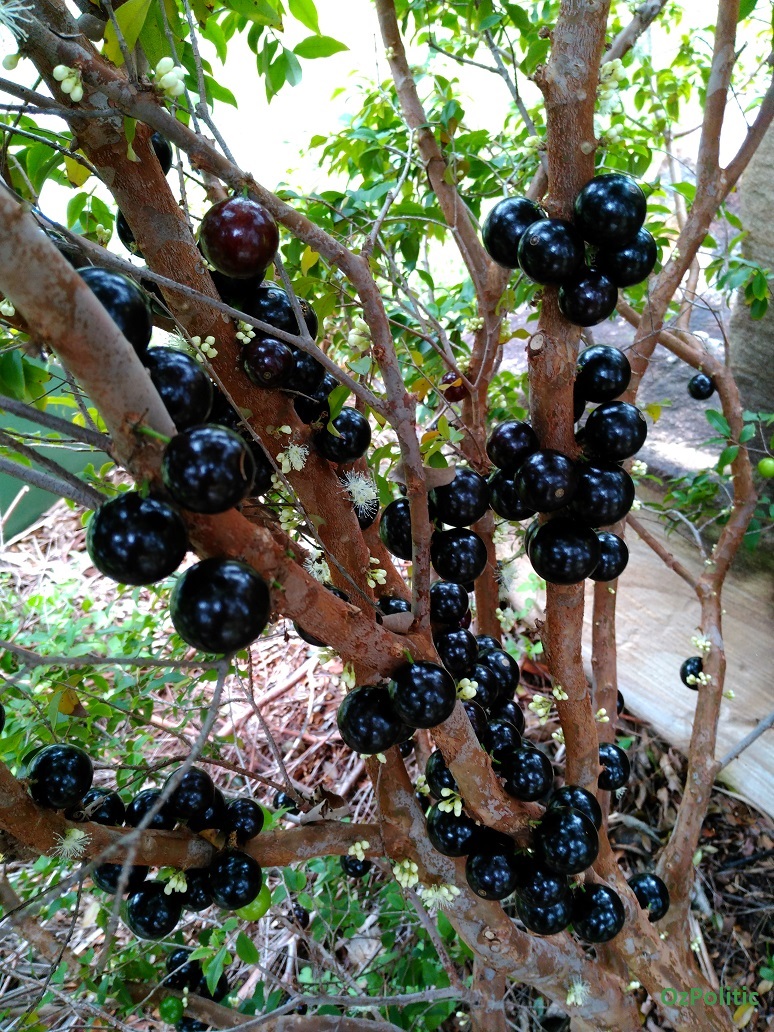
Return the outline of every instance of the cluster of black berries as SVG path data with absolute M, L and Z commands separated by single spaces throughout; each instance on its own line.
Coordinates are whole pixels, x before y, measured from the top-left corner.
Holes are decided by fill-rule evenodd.
M 636 181 L 624 173 L 606 173 L 595 177 L 582 188 L 574 201 L 574 221 L 548 217 L 539 205 L 523 197 L 507 198 L 495 205 L 485 221 L 482 232 L 484 246 L 494 261 L 508 268 L 519 268 L 537 284 L 559 286 L 558 303 L 563 316 L 576 325 L 592 326 L 609 317 L 616 307 L 618 288 L 631 286 L 644 280 L 654 268 L 657 258 L 655 238 L 643 227 L 646 211 L 646 197 Z M 590 261 L 587 265 L 586 244 L 591 245 Z
M 153 939 L 164 938 L 174 930 L 184 909 L 197 912 L 213 904 L 227 910 L 238 910 L 254 901 L 262 886 L 262 871 L 258 862 L 240 848 L 261 831 L 264 820 L 262 807 L 250 798 L 236 798 L 227 802 L 206 771 L 193 767 L 187 770 L 149 824 L 149 829 L 172 830 L 180 822 L 193 832 L 213 831 L 224 835 L 225 848 L 220 849 L 208 867 L 186 870 L 186 890 L 172 893 L 163 881 L 146 881 L 149 869 L 143 866 L 130 867 L 125 889 L 129 896 L 126 909 L 126 923 L 139 937 Z M 159 800 L 163 789 L 143 789 L 126 805 L 117 791 L 92 787 L 93 765 L 85 750 L 73 744 L 54 744 L 37 749 L 27 760 L 26 778 L 31 796 L 40 806 L 61 811 L 71 821 L 88 821 L 115 827 L 137 827 Z M 123 866 L 106 862 L 94 868 L 93 881 L 103 892 L 117 893 Z

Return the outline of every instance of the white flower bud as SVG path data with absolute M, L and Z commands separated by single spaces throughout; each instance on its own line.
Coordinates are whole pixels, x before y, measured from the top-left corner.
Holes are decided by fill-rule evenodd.
M 4 58 L 2 64 L 4 69 L 11 71 L 16 69 L 21 59 L 21 55 L 17 53 L 8 55 Z
M 166 56 L 159 60 L 155 69 L 155 75 L 162 76 L 169 72 L 174 68 L 175 64 L 172 57 Z
M 72 70 L 68 66 L 60 65 L 55 66 L 52 72 L 53 77 L 56 81 L 61 82 L 69 76 Z
M 70 92 L 70 98 L 73 103 L 78 103 L 82 100 L 83 96 L 83 88 L 80 83 L 76 83 Z

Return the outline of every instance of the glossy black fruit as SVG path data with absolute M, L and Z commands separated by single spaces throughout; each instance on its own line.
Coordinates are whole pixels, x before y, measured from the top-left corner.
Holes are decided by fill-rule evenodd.
M 633 404 L 621 401 L 613 401 L 597 406 L 589 415 L 583 429 L 583 444 L 584 452 L 591 457 L 597 457 L 607 461 L 621 461 L 634 455 L 643 445 L 647 436 L 647 423 L 641 411 Z
M 703 659 L 700 655 L 694 657 L 690 657 L 683 662 L 680 668 L 680 678 L 685 686 L 697 691 L 699 687 L 698 678 L 703 671 Z
M 398 747 L 401 757 L 406 758 L 414 751 L 415 745 L 413 738 L 406 741 L 400 742 Z
M 476 682 L 476 690 L 475 701 L 488 715 L 493 707 L 497 705 L 500 700 L 500 696 L 497 677 L 491 669 L 478 662 L 474 667 L 470 678 Z
M 598 249 L 592 266 L 601 272 L 617 287 L 621 288 L 631 286 L 644 281 L 653 269 L 658 258 L 658 249 L 654 238 L 646 229 L 641 228 L 630 242 L 617 249 Z
M 513 845 L 485 842 L 474 852 L 468 855 L 465 871 L 468 883 L 473 892 L 483 898 L 490 900 L 501 900 L 512 894 L 516 888 L 518 875 L 518 865 Z
M 446 531 L 433 530 L 430 543 L 430 554 L 432 567 L 440 578 L 464 585 L 475 580 L 484 571 L 487 561 L 486 547 L 480 536 L 473 531 L 462 529 L 455 529 Z
M 334 463 L 346 463 L 354 461 L 364 455 L 371 442 L 371 430 L 367 418 L 355 408 L 345 405 L 337 417 L 332 421 L 332 425 L 340 436 L 335 436 L 324 427 L 314 432 L 311 439 L 315 448 L 320 455 Z
M 450 526 L 457 527 L 468 527 L 483 517 L 489 507 L 489 489 L 486 479 L 470 468 L 458 468 L 452 481 L 448 484 L 433 489 L 429 495 L 435 518 Z
M 6 714 L 4 706 L 0 702 L 0 734 L 3 730 L 5 725 L 6 718 Z
M 117 792 L 104 788 L 91 788 L 78 803 L 65 811 L 65 817 L 70 820 L 92 822 L 108 826 L 119 826 L 124 823 L 126 811 L 123 801 Z
M 123 865 L 106 863 L 94 867 L 92 874 L 92 881 L 100 889 L 114 896 L 117 892 Z M 132 894 L 138 890 L 145 881 L 150 869 L 145 866 L 131 866 L 124 894 Z
M 487 725 L 487 750 L 491 755 L 495 771 L 502 776 L 505 777 L 510 769 L 512 759 L 521 745 L 521 734 L 514 724 L 502 718 L 491 718 Z
M 478 646 L 474 636 L 467 629 L 458 629 L 433 636 L 435 649 L 442 664 L 455 680 L 473 677 L 478 655 Z
M 488 715 L 481 704 L 474 700 L 470 699 L 461 701 L 462 707 L 465 711 L 471 724 L 474 733 L 479 742 L 484 746 L 486 743 Z
M 534 835 L 534 845 L 539 859 L 550 869 L 564 875 L 578 874 L 590 867 L 598 855 L 599 843 L 597 831 L 592 821 L 582 813 L 570 807 L 557 807 L 546 810 Z
M 130 802 L 126 808 L 125 824 L 130 827 L 137 827 L 148 813 L 156 804 L 161 794 L 159 789 L 146 789 L 139 792 Z M 170 830 L 174 828 L 177 819 L 170 809 L 167 801 L 152 818 L 148 828 L 159 830 Z
M 157 346 L 148 350 L 142 361 L 150 373 L 151 379 L 179 432 L 204 422 L 208 419 L 213 403 L 213 384 L 199 363 L 192 357 L 184 352 L 172 347 Z
M 337 721 L 342 740 L 356 753 L 368 755 L 382 753 L 397 743 L 403 737 L 405 725 L 397 713 L 386 688 L 374 686 L 361 686 L 350 691 L 339 706 L 337 717 Z
M 619 689 L 617 694 L 616 707 L 618 716 L 622 713 L 625 707 L 625 700 L 623 695 Z
M 201 651 L 225 654 L 244 648 L 259 636 L 267 624 L 270 610 L 270 595 L 267 585 L 252 567 L 238 560 L 211 558 L 202 561 L 189 568 L 177 581 L 170 600 L 170 612 L 175 630 L 188 644 Z
M 226 816 L 226 804 L 222 793 L 216 786 L 212 803 L 203 813 L 189 818 L 187 824 L 189 830 L 199 832 L 210 829 L 223 830 L 225 826 Z
M 572 904 L 572 919 L 573 929 L 578 936 L 588 942 L 601 943 L 611 941 L 621 930 L 625 920 L 625 911 L 620 898 L 614 890 L 603 884 L 587 884 L 578 889 L 574 894 Z
M 590 576 L 597 565 L 601 555 L 599 542 L 596 534 L 584 524 L 562 517 L 558 517 L 538 527 L 529 545 L 528 554 L 534 570 L 549 583 L 562 584 L 576 584 Z
M 623 539 L 609 532 L 598 532 L 597 536 L 600 544 L 600 560 L 590 575 L 591 579 L 601 582 L 607 582 L 615 579 L 621 575 L 628 564 L 629 554 L 628 548 Z
M 545 212 L 539 205 L 527 198 L 518 196 L 506 198 L 497 203 L 487 216 L 482 227 L 482 241 L 487 252 L 494 261 L 507 268 L 514 269 L 519 266 L 517 253 L 520 240 L 527 228 L 537 221 L 545 218 Z
M 388 686 L 389 695 L 396 714 L 403 723 L 414 728 L 428 728 L 437 726 L 450 716 L 456 703 L 456 689 L 453 677 L 440 665 L 424 661 L 403 664 L 394 672 Z
M 634 893 L 641 908 L 648 910 L 650 923 L 653 923 L 661 919 L 668 911 L 670 904 L 670 899 L 667 887 L 661 878 L 654 874 L 645 872 L 633 875 L 627 882 Z
M 170 171 L 173 158 L 173 154 L 172 147 L 168 140 L 157 131 L 151 135 L 150 142 L 164 174 L 165 175 Z
M 240 434 L 247 443 L 255 464 L 255 475 L 250 497 L 259 497 L 272 487 L 272 478 L 275 472 L 275 467 L 261 444 L 252 437 L 247 430 L 241 429 Z
M 504 519 L 514 522 L 519 522 L 531 518 L 537 514 L 535 510 L 524 504 L 519 495 L 517 482 L 515 476 L 510 476 L 502 470 L 498 470 L 489 479 L 489 494 L 490 506 L 496 514 Z
M 255 464 L 251 450 L 243 438 L 234 430 L 214 424 L 203 424 L 191 428 L 173 437 L 165 449 L 161 467 L 162 479 L 174 501 L 192 512 L 211 514 L 224 512 L 236 505 L 251 493 L 255 477 Z
M 208 870 L 213 899 L 217 905 L 226 910 L 236 910 L 250 903 L 260 891 L 262 883 L 262 871 L 260 865 L 249 855 L 238 850 L 227 848 L 216 855 Z
M 599 747 L 599 761 L 604 769 L 600 774 L 598 780 L 599 787 L 604 790 L 616 790 L 622 787 L 627 783 L 630 773 L 630 763 L 625 751 L 613 743 L 601 743 Z
M 557 934 L 567 928 L 572 919 L 572 907 L 569 896 L 554 903 L 543 906 L 530 904 L 517 897 L 516 904 L 518 917 L 527 929 L 534 934 L 543 935 L 552 935 Z
M 441 811 L 437 804 L 431 807 L 427 814 L 427 833 L 433 847 L 444 856 L 459 857 L 466 856 L 474 850 L 480 837 L 480 829 L 473 820 L 464 813 L 457 816 L 452 812 Z
M 202 817 L 213 804 L 215 796 L 215 786 L 209 774 L 205 771 L 194 767 L 184 773 L 179 783 L 168 798 L 168 806 L 170 811 L 178 819 L 186 820 L 192 817 Z M 168 786 L 175 772 L 172 773 L 165 784 L 165 788 Z
M 627 471 L 617 466 L 584 465 L 580 467 L 577 489 L 569 508 L 571 514 L 592 527 L 604 527 L 613 525 L 623 518 L 630 510 L 634 500 L 635 492 L 634 482 Z
M 289 296 L 283 288 L 275 286 L 262 286 L 255 291 L 245 311 L 253 317 L 287 333 L 295 335 L 299 335 L 299 328 Z M 309 334 L 314 340 L 318 331 L 318 321 L 315 311 L 307 301 L 299 298 L 299 305 Z
M 197 913 L 212 905 L 213 899 L 210 883 L 209 875 L 206 869 L 192 868 L 185 872 L 186 878 L 186 889 L 182 896 L 183 909 Z
M 522 236 L 518 248 L 519 265 L 526 275 L 535 282 L 544 285 L 558 285 L 573 278 L 583 267 L 585 253 L 582 239 L 576 227 L 569 221 L 558 218 L 548 218 L 534 222 Z
M 210 423 L 225 426 L 231 429 L 236 429 L 242 432 L 247 432 L 245 427 L 241 420 L 240 414 L 231 404 L 221 389 L 213 383 L 213 402 L 209 419 Z
M 307 643 L 315 647 L 328 647 L 328 643 L 321 639 L 304 630 L 297 621 L 294 621 L 293 626 L 297 634 Z M 325 588 L 337 597 L 345 601 L 349 601 L 349 597 L 346 593 L 332 585 L 326 583 Z
M 188 548 L 187 532 L 181 516 L 167 503 L 150 498 L 142 498 L 137 492 L 125 492 L 106 502 L 92 516 L 87 529 L 86 544 L 90 558 L 99 572 L 121 583 L 136 585 L 152 584 L 174 572 L 181 562 Z
M 596 325 L 610 317 L 616 308 L 618 293 L 616 286 L 597 269 L 584 269 L 572 279 L 564 282 L 559 288 L 558 297 L 559 309 L 566 319 L 575 325 L 585 327 Z
M 164 985 L 180 990 L 187 989 L 194 991 L 202 979 L 202 969 L 199 959 L 188 960 L 192 951 L 185 948 L 177 948 L 168 955 L 166 963 L 167 975 L 164 980 Z
M 290 918 L 303 929 L 308 927 L 310 920 L 310 916 L 308 911 L 304 907 L 297 903 L 294 903 L 291 908 Z
M 688 392 L 691 397 L 697 400 L 706 400 L 714 394 L 715 390 L 715 384 L 711 377 L 704 373 L 700 372 L 694 375 L 689 381 L 688 386 Z
M 384 615 L 390 615 L 398 613 L 402 613 L 411 612 L 411 604 L 409 600 L 401 597 L 387 596 L 381 596 L 377 601 L 377 606 L 380 612 Z
M 86 752 L 78 746 L 67 744 L 53 744 L 44 747 L 35 753 L 28 767 L 27 776 L 30 795 L 38 805 L 58 810 L 62 810 L 77 805 L 91 787 L 93 776 L 93 768 L 91 760 Z
M 234 834 L 237 846 L 242 846 L 248 841 L 258 835 L 262 829 L 264 822 L 263 810 L 259 804 L 250 798 L 239 798 L 231 801 L 226 808 L 226 820 L 224 829 L 228 835 Z
M 566 876 L 557 873 L 541 865 L 534 856 L 518 855 L 518 881 L 516 892 L 523 902 L 531 906 L 545 907 L 561 901 L 567 898 L 569 890 Z
M 504 701 L 499 700 L 491 712 L 492 719 L 500 719 L 507 720 L 516 727 L 520 734 L 524 735 L 525 725 L 525 719 L 524 714 L 520 706 L 513 700 L 508 699 Z
M 578 464 L 562 453 L 549 449 L 543 449 L 535 452 L 525 459 L 514 478 L 517 491 L 524 505 L 538 512 L 552 512 L 564 507 L 571 502 L 576 490 L 579 476 Z
M 194 1018 L 188 1017 L 184 1017 L 175 1024 L 176 1032 L 207 1032 L 209 1025 Z
M 501 650 L 503 646 L 501 641 L 490 635 L 478 635 L 476 636 L 479 648 L 479 652 L 482 656 L 488 649 L 494 649 Z
M 435 628 L 439 630 L 443 629 L 450 630 L 458 628 L 461 621 L 469 611 L 469 599 L 467 591 L 461 584 L 445 581 L 435 581 L 430 588 L 430 617 Z
M 456 782 L 447 765 L 440 750 L 435 750 L 428 758 L 425 769 L 425 778 L 432 797 L 437 800 L 442 800 L 444 788 L 456 793 L 458 790 Z
M 468 390 L 463 382 L 462 377 L 452 370 L 450 370 L 442 376 L 440 383 L 440 390 L 447 402 L 454 403 L 458 403 L 468 396 Z
M 554 791 L 548 804 L 549 809 L 559 807 L 570 807 L 579 811 L 591 820 L 598 831 L 601 827 L 602 821 L 602 810 L 595 796 L 587 790 L 579 786 L 566 785 Z
M 119 239 L 126 249 L 139 258 L 143 258 L 143 254 L 137 244 L 133 233 L 123 213 L 119 210 L 116 215 L 115 226 Z
M 583 187 L 577 196 L 574 205 L 574 219 L 578 230 L 585 240 L 604 248 L 620 248 L 634 240 L 645 219 L 646 209 L 646 199 L 642 190 L 633 178 L 623 173 L 614 172 L 596 176 Z
M 575 390 L 587 402 L 601 403 L 614 400 L 627 389 L 631 378 L 631 367 L 627 357 L 620 349 L 607 345 L 594 345 L 583 350 L 579 355 L 576 368 Z
M 412 557 L 412 546 L 409 499 L 401 497 L 391 502 L 383 509 L 379 525 L 379 533 L 381 541 L 390 553 L 402 559 L 410 561 Z
M 167 895 L 164 890 L 164 882 L 148 882 L 128 898 L 126 910 L 126 922 L 130 929 L 140 938 L 153 939 L 160 939 L 170 935 L 181 918 L 182 906 L 180 894 L 174 893 Z
M 252 383 L 259 387 L 268 388 L 276 388 L 285 385 L 290 378 L 295 368 L 295 356 L 290 346 L 275 338 L 267 337 L 256 337 L 242 347 L 241 358 L 243 369 Z
M 306 395 L 310 395 L 320 387 L 326 375 L 324 366 L 311 355 L 294 347 L 290 347 L 293 353 L 294 365 L 287 381 L 284 385 L 284 389 Z
M 298 814 L 299 810 L 295 799 L 290 795 L 282 790 L 278 790 L 273 797 L 272 805 L 275 810 L 283 809 L 292 814 Z
M 487 454 L 494 465 L 512 477 L 523 461 L 539 448 L 539 441 L 531 425 L 527 422 L 516 420 L 506 420 L 495 427 L 489 437 L 486 447 Z
M 549 793 L 553 785 L 553 769 L 550 759 L 541 751 L 526 745 L 522 745 L 511 753 L 509 760 L 502 773 L 506 779 L 505 790 L 513 797 L 523 801 L 532 801 L 541 799 Z
M 489 649 L 484 652 L 480 659 L 480 663 L 492 671 L 496 678 L 498 691 L 501 700 L 513 698 L 520 680 L 520 669 L 515 659 L 502 649 Z
M 150 306 L 147 296 L 135 282 L 124 275 L 94 266 L 80 268 L 76 270 L 98 299 L 120 331 L 133 347 L 140 357 L 144 358 L 152 331 L 152 322 Z
M 327 423 L 329 416 L 328 398 L 333 389 L 340 384 L 333 375 L 326 372 L 320 384 L 312 391 L 308 393 L 298 394 L 294 397 L 294 407 L 299 418 L 303 422 L 308 425 L 314 423 Z
M 344 855 L 340 857 L 340 865 L 343 873 L 349 877 L 357 879 L 363 878 L 372 868 L 372 862 L 368 860 L 359 860 L 356 856 Z
M 271 213 L 259 203 L 248 198 L 236 196 L 215 204 L 205 213 L 200 226 L 200 244 L 205 257 L 219 272 L 234 278 L 246 278 L 262 275 L 275 258 L 279 242 L 279 234 L 277 226 Z

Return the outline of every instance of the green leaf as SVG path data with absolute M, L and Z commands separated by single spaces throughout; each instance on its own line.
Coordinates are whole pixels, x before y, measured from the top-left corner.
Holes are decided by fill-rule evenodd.
M 258 24 L 265 25 L 277 29 L 282 29 L 282 21 L 281 17 L 273 5 L 266 0 L 225 0 L 225 6 L 230 10 L 249 19 Z
M 146 20 L 152 0 L 128 0 L 121 7 L 116 9 L 115 14 L 116 21 L 130 52 L 137 42 Z M 107 22 L 105 33 L 105 40 L 103 48 L 103 56 L 117 66 L 121 66 L 124 62 L 115 29 L 111 21 Z
M 294 49 L 294 53 L 299 57 L 307 59 L 324 58 L 341 51 L 345 51 L 349 49 L 345 44 L 328 36 L 319 35 L 317 36 L 311 36 L 300 42 Z
M 739 441 L 741 445 L 751 440 L 757 434 L 757 428 L 753 425 L 748 425 L 743 427 L 739 435 Z
M 716 466 L 717 471 L 720 473 L 737 458 L 739 451 L 739 447 L 735 445 L 724 448 L 718 459 Z
M 319 34 L 318 14 L 313 0 L 289 0 L 289 7 L 290 13 L 306 27 L 316 34 Z
M 349 388 L 342 384 L 334 388 L 328 397 L 329 417 L 329 423 L 339 415 L 350 392 Z
M 207 985 L 210 993 L 214 994 L 223 971 L 228 955 L 225 945 L 219 949 L 219 950 L 209 963 L 204 965 L 206 969 L 205 973 Z
M 757 0 L 741 0 L 739 8 L 739 22 L 751 15 L 757 5 Z
M 705 413 L 705 417 L 712 428 L 725 437 L 730 436 L 730 428 L 728 423 L 724 416 L 719 412 L 709 408 Z
M 25 380 L 22 359 L 20 352 L 16 350 L 12 350 L 0 355 L 0 394 L 19 400 L 25 400 Z
M 247 964 L 252 966 L 257 964 L 260 959 L 260 953 L 251 939 L 243 932 L 239 932 L 236 942 L 236 953 L 240 960 Z
M 301 891 L 305 888 L 307 881 L 306 875 L 302 871 L 298 871 L 290 868 L 285 868 L 283 873 L 284 881 L 289 891 L 293 893 L 297 893 Z

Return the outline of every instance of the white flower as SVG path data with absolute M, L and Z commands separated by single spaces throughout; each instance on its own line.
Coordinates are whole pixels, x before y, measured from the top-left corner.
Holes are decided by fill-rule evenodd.
M 375 754 L 358 754 L 360 758 L 366 760 L 374 757 L 382 764 L 386 763 L 386 756 L 382 753 L 377 753 Z
M 601 723 L 609 723 L 610 719 L 605 708 L 600 708 L 595 715 L 596 722 Z
M 424 795 L 430 795 L 430 790 L 425 775 L 421 774 L 417 778 L 415 786 L 418 793 Z
M 378 491 L 376 483 L 369 475 L 351 471 L 346 473 L 342 479 L 344 488 L 351 498 L 353 506 L 358 514 L 363 517 L 370 517 L 375 515 L 378 509 Z
M 237 325 L 237 331 L 235 335 L 238 340 L 239 340 L 244 344 L 255 338 L 255 329 L 247 323 L 240 321 Z
M 559 701 L 566 701 L 569 697 L 560 684 L 558 684 L 553 687 L 552 692 L 552 696 Z
M 32 22 L 31 8 L 21 0 L 1 0 L 0 5 L 0 24 L 8 29 L 19 39 L 26 39 L 27 31 L 21 26 L 23 22 Z
M 157 63 L 154 74 L 156 75 L 163 76 L 174 69 L 174 62 L 173 58 L 169 56 L 164 56 Z
M 177 870 L 175 870 L 167 880 L 164 889 L 164 895 L 170 895 L 176 892 L 186 892 L 188 887 L 185 872 Z
M 370 557 L 370 564 L 378 564 L 367 571 L 367 582 L 370 587 L 374 588 L 378 584 L 385 584 L 387 577 L 386 571 L 378 565 L 379 560 L 372 557 Z
M 0 303 L 0 314 L 9 318 L 15 316 L 15 308 L 13 304 L 7 299 L 3 299 Z
M 702 635 L 691 637 L 691 644 L 698 650 L 706 654 L 711 651 L 711 641 L 706 637 Z
M 566 999 L 567 1006 L 582 1006 L 588 999 L 590 995 L 590 985 L 578 977 L 574 977 L 570 983 Z
M 52 855 L 66 860 L 77 859 L 83 855 L 90 840 L 90 836 L 85 831 L 74 828 L 68 828 L 64 836 L 57 833 L 54 836 L 57 846 L 51 851 Z
M 552 738 L 560 744 L 563 745 L 565 744 L 565 739 L 563 730 L 560 727 L 560 729 L 552 733 Z
M 462 800 L 458 793 L 449 788 L 442 788 L 441 793 L 442 799 L 437 805 L 440 812 L 454 813 L 457 818 L 461 816 L 463 807 Z
M 736 697 L 735 693 L 731 688 L 723 692 L 723 697 L 730 701 L 734 700 Z
M 542 696 L 535 696 L 528 705 L 528 709 L 537 715 L 539 723 L 542 727 L 546 723 L 551 712 L 552 704 L 550 700 Z
M 506 633 L 513 629 L 518 619 L 516 612 L 509 606 L 504 609 L 498 608 L 494 611 L 502 629 Z
M 281 528 L 288 534 L 300 525 L 302 518 L 296 510 L 289 506 L 283 506 L 280 510 L 280 516 L 279 520 Z
M 417 888 L 417 892 L 426 908 L 434 912 L 440 909 L 444 910 L 453 906 L 460 893 L 460 889 L 451 883 L 444 883 L 430 886 L 421 885 Z
M 634 460 L 632 463 L 630 472 L 633 477 L 646 475 L 648 470 L 647 463 L 641 460 Z
M 385 56 L 388 61 L 394 60 L 395 56 L 395 50 L 392 46 L 388 46 L 385 51 Z
M 175 65 L 171 57 L 167 56 L 159 60 L 153 73 L 156 80 L 156 85 L 165 95 L 169 100 L 181 95 L 185 89 L 184 81 L 185 71 L 181 66 Z
M 394 876 L 400 885 L 405 888 L 411 888 L 419 883 L 418 870 L 418 865 L 413 861 L 406 859 L 401 861 L 393 866 L 393 872 Z
M 347 691 L 354 688 L 357 682 L 354 666 L 350 663 L 345 663 L 340 676 L 340 681 Z
M 639 499 L 635 498 L 632 503 L 630 511 L 635 512 L 639 511 L 642 507 L 642 503 Z
M 686 677 L 686 681 L 689 685 L 696 686 L 706 686 L 712 683 L 712 677 L 702 671 L 696 675 L 690 674 Z
M 305 559 L 304 568 L 308 574 L 321 583 L 329 583 L 331 578 L 331 572 L 328 564 L 321 552 L 316 550 Z
M 457 698 L 466 701 L 474 698 L 477 693 L 478 683 L 474 680 L 466 677 L 461 679 L 457 682 Z
M 307 446 L 288 443 L 284 451 L 277 454 L 276 459 L 279 464 L 283 474 L 289 474 L 292 470 L 299 471 L 303 470 L 309 451 Z
M 361 861 L 365 860 L 365 851 L 369 849 L 371 843 L 367 840 L 359 840 L 349 847 L 348 851 L 348 855 L 356 857 L 357 859 Z
M 367 323 L 359 316 L 355 316 L 353 320 L 353 327 L 348 334 L 347 343 L 352 349 L 358 352 L 362 352 L 368 350 L 371 344 L 370 330 Z

